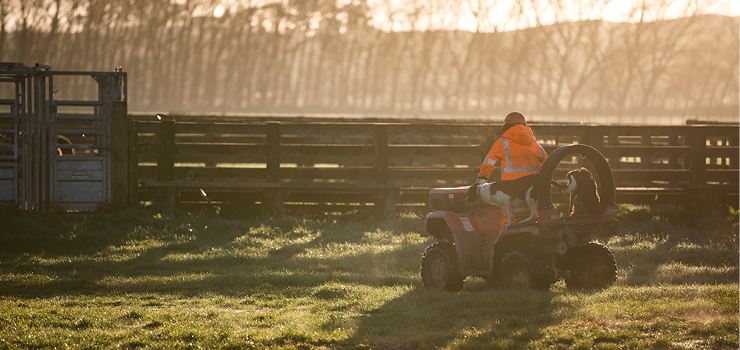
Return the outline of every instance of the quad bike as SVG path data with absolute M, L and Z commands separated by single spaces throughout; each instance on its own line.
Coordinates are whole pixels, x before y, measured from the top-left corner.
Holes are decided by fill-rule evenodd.
M 478 276 L 496 282 L 506 288 L 545 290 L 562 277 L 569 289 L 602 289 L 610 286 L 616 281 L 617 267 L 614 256 L 606 246 L 591 241 L 598 236 L 609 236 L 618 233 L 618 222 L 614 216 L 615 183 L 610 166 L 601 153 L 593 147 L 585 145 L 567 145 L 559 148 L 552 152 L 543 165 L 537 181 L 538 221 L 518 224 L 501 229 L 501 209 L 492 206 L 468 205 L 465 199 L 466 187 L 431 189 L 430 194 L 430 205 L 432 210 L 425 219 L 425 235 L 432 235 L 439 241 L 427 249 L 422 258 L 421 273 L 424 286 L 432 290 L 461 291 L 466 276 Z M 550 188 L 553 174 L 561 159 L 577 153 L 591 161 L 596 172 L 595 177 L 600 180 L 600 202 L 598 214 L 560 217 L 552 203 Z

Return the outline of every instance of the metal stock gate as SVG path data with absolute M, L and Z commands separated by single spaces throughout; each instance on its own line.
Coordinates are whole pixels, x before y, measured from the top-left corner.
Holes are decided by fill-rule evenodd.
M 0 154 L 0 205 L 14 206 L 24 211 L 37 212 L 95 210 L 101 203 L 111 203 L 111 156 L 113 152 L 111 138 L 113 102 L 126 102 L 126 74 L 118 69 L 114 72 L 81 72 L 53 71 L 49 65 L 37 64 L 33 67 L 26 67 L 19 63 L 0 63 Z M 85 90 L 80 88 L 79 77 L 92 76 L 94 84 L 81 99 L 61 99 L 54 95 L 77 96 Z M 54 78 L 59 80 L 76 81 L 65 90 L 59 90 Z

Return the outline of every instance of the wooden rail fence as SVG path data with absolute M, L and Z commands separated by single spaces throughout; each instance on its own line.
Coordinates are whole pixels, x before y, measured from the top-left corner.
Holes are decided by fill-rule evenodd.
M 160 201 L 169 210 L 191 210 L 201 202 L 200 188 L 221 205 L 242 212 L 265 211 L 278 214 L 301 211 L 324 213 L 373 208 L 379 215 L 388 216 L 403 210 L 425 210 L 429 188 L 463 186 L 474 182 L 481 161 L 494 141 L 500 137 L 500 125 L 494 124 L 411 121 L 319 120 L 290 118 L 265 120 L 209 117 L 175 117 L 176 121 L 157 121 L 139 116 L 129 123 L 130 168 L 132 191 L 130 197 L 137 201 Z M 738 205 L 738 125 L 635 126 L 626 125 L 534 124 L 531 128 L 548 153 L 565 144 L 582 143 L 594 146 L 606 156 L 613 170 L 617 186 L 617 202 L 640 204 L 683 204 L 717 202 Z M 587 164 L 578 156 L 562 161 L 553 178 L 562 180 L 568 170 Z M 492 178 L 501 177 L 497 169 Z M 561 193 L 555 200 L 565 200 Z

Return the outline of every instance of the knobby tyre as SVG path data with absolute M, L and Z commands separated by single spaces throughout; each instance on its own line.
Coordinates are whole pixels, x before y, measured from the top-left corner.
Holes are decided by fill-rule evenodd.
M 508 252 L 504 257 L 499 267 L 499 278 L 504 288 L 513 289 L 526 290 L 530 289 L 537 290 L 544 290 L 548 289 L 552 282 L 545 271 L 545 266 L 544 262 L 529 251 L 521 249 L 515 249 Z
M 422 257 L 421 270 L 421 275 L 423 284 L 426 288 L 434 290 L 440 290 L 452 292 L 457 292 L 463 288 L 464 278 L 459 271 L 455 246 L 448 242 L 438 242 L 428 248 Z
M 566 280 L 566 284 L 569 289 L 576 290 L 598 290 L 608 288 L 616 282 L 617 276 L 617 263 L 615 258 L 611 251 L 605 246 L 594 242 L 592 242 L 587 245 L 570 248 L 563 257 L 563 269 L 569 270 L 569 276 Z

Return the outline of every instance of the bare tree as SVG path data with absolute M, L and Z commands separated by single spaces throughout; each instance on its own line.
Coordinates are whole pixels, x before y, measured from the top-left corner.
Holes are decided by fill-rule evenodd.
M 518 0 L 511 5 L 498 0 L 460 0 L 445 2 L 383 0 L 379 1 L 287 0 L 225 2 L 220 0 L 0 0 L 0 56 L 4 61 L 45 62 L 64 69 L 108 69 L 121 64 L 129 74 L 130 110 L 261 111 L 436 113 L 484 113 L 519 108 L 541 113 L 582 111 L 600 113 L 649 113 L 653 111 L 717 111 L 738 114 L 738 17 L 704 16 L 702 10 L 715 6 L 718 0 L 692 0 L 678 3 L 666 0 L 639 0 L 621 23 L 602 21 L 610 0 Z M 86 83 L 82 79 L 74 81 L 68 90 L 81 92 Z

